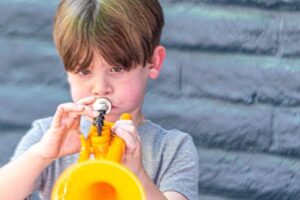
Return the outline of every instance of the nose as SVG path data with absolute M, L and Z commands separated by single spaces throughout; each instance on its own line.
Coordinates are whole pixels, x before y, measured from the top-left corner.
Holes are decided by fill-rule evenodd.
M 93 89 L 92 94 L 96 96 L 100 96 L 105 97 L 111 94 L 113 90 L 112 85 L 111 85 L 109 80 L 103 76 L 104 77 L 99 78 L 98 76 L 97 80 L 94 81 Z

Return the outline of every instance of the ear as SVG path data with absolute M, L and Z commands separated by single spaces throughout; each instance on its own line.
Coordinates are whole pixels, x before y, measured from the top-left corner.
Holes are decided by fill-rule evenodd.
M 166 56 L 166 52 L 165 48 L 161 45 L 158 45 L 154 50 L 153 57 L 152 55 L 152 60 L 149 66 L 149 72 L 148 74 L 149 78 L 154 79 L 155 79 L 159 76 L 163 63 L 164 60 Z

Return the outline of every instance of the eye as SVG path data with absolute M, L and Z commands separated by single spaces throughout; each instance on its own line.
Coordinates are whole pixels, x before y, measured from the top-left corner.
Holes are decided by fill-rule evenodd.
M 113 67 L 108 71 L 114 73 L 118 73 L 124 71 L 125 70 L 124 67 L 118 66 L 114 66 L 116 67 Z
M 91 70 L 84 68 L 82 68 L 78 70 L 77 73 L 81 75 L 85 75 L 84 76 L 88 75 L 92 73 Z

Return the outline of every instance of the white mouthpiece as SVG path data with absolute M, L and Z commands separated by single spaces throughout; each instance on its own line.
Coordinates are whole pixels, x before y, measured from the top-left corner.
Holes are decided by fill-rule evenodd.
M 107 114 L 111 111 L 111 106 L 112 108 L 111 102 L 106 98 L 99 98 L 94 102 L 93 107 L 93 109 L 96 111 L 106 111 L 106 115 Z

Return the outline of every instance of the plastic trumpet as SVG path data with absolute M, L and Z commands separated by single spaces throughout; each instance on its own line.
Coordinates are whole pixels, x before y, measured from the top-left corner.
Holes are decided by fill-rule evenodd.
M 125 142 L 110 130 L 114 123 L 98 120 L 98 122 L 93 124 L 86 139 L 83 135 L 80 136 L 81 142 L 81 150 L 79 156 L 78 163 L 75 164 L 66 169 L 60 176 L 53 187 L 51 200 L 55 200 L 127 200 L 131 199 L 138 200 L 146 200 L 142 185 L 134 174 L 127 168 L 120 164 L 125 147 Z M 123 114 L 120 119 L 131 119 L 130 114 Z M 109 109 L 109 106 L 104 109 Z

